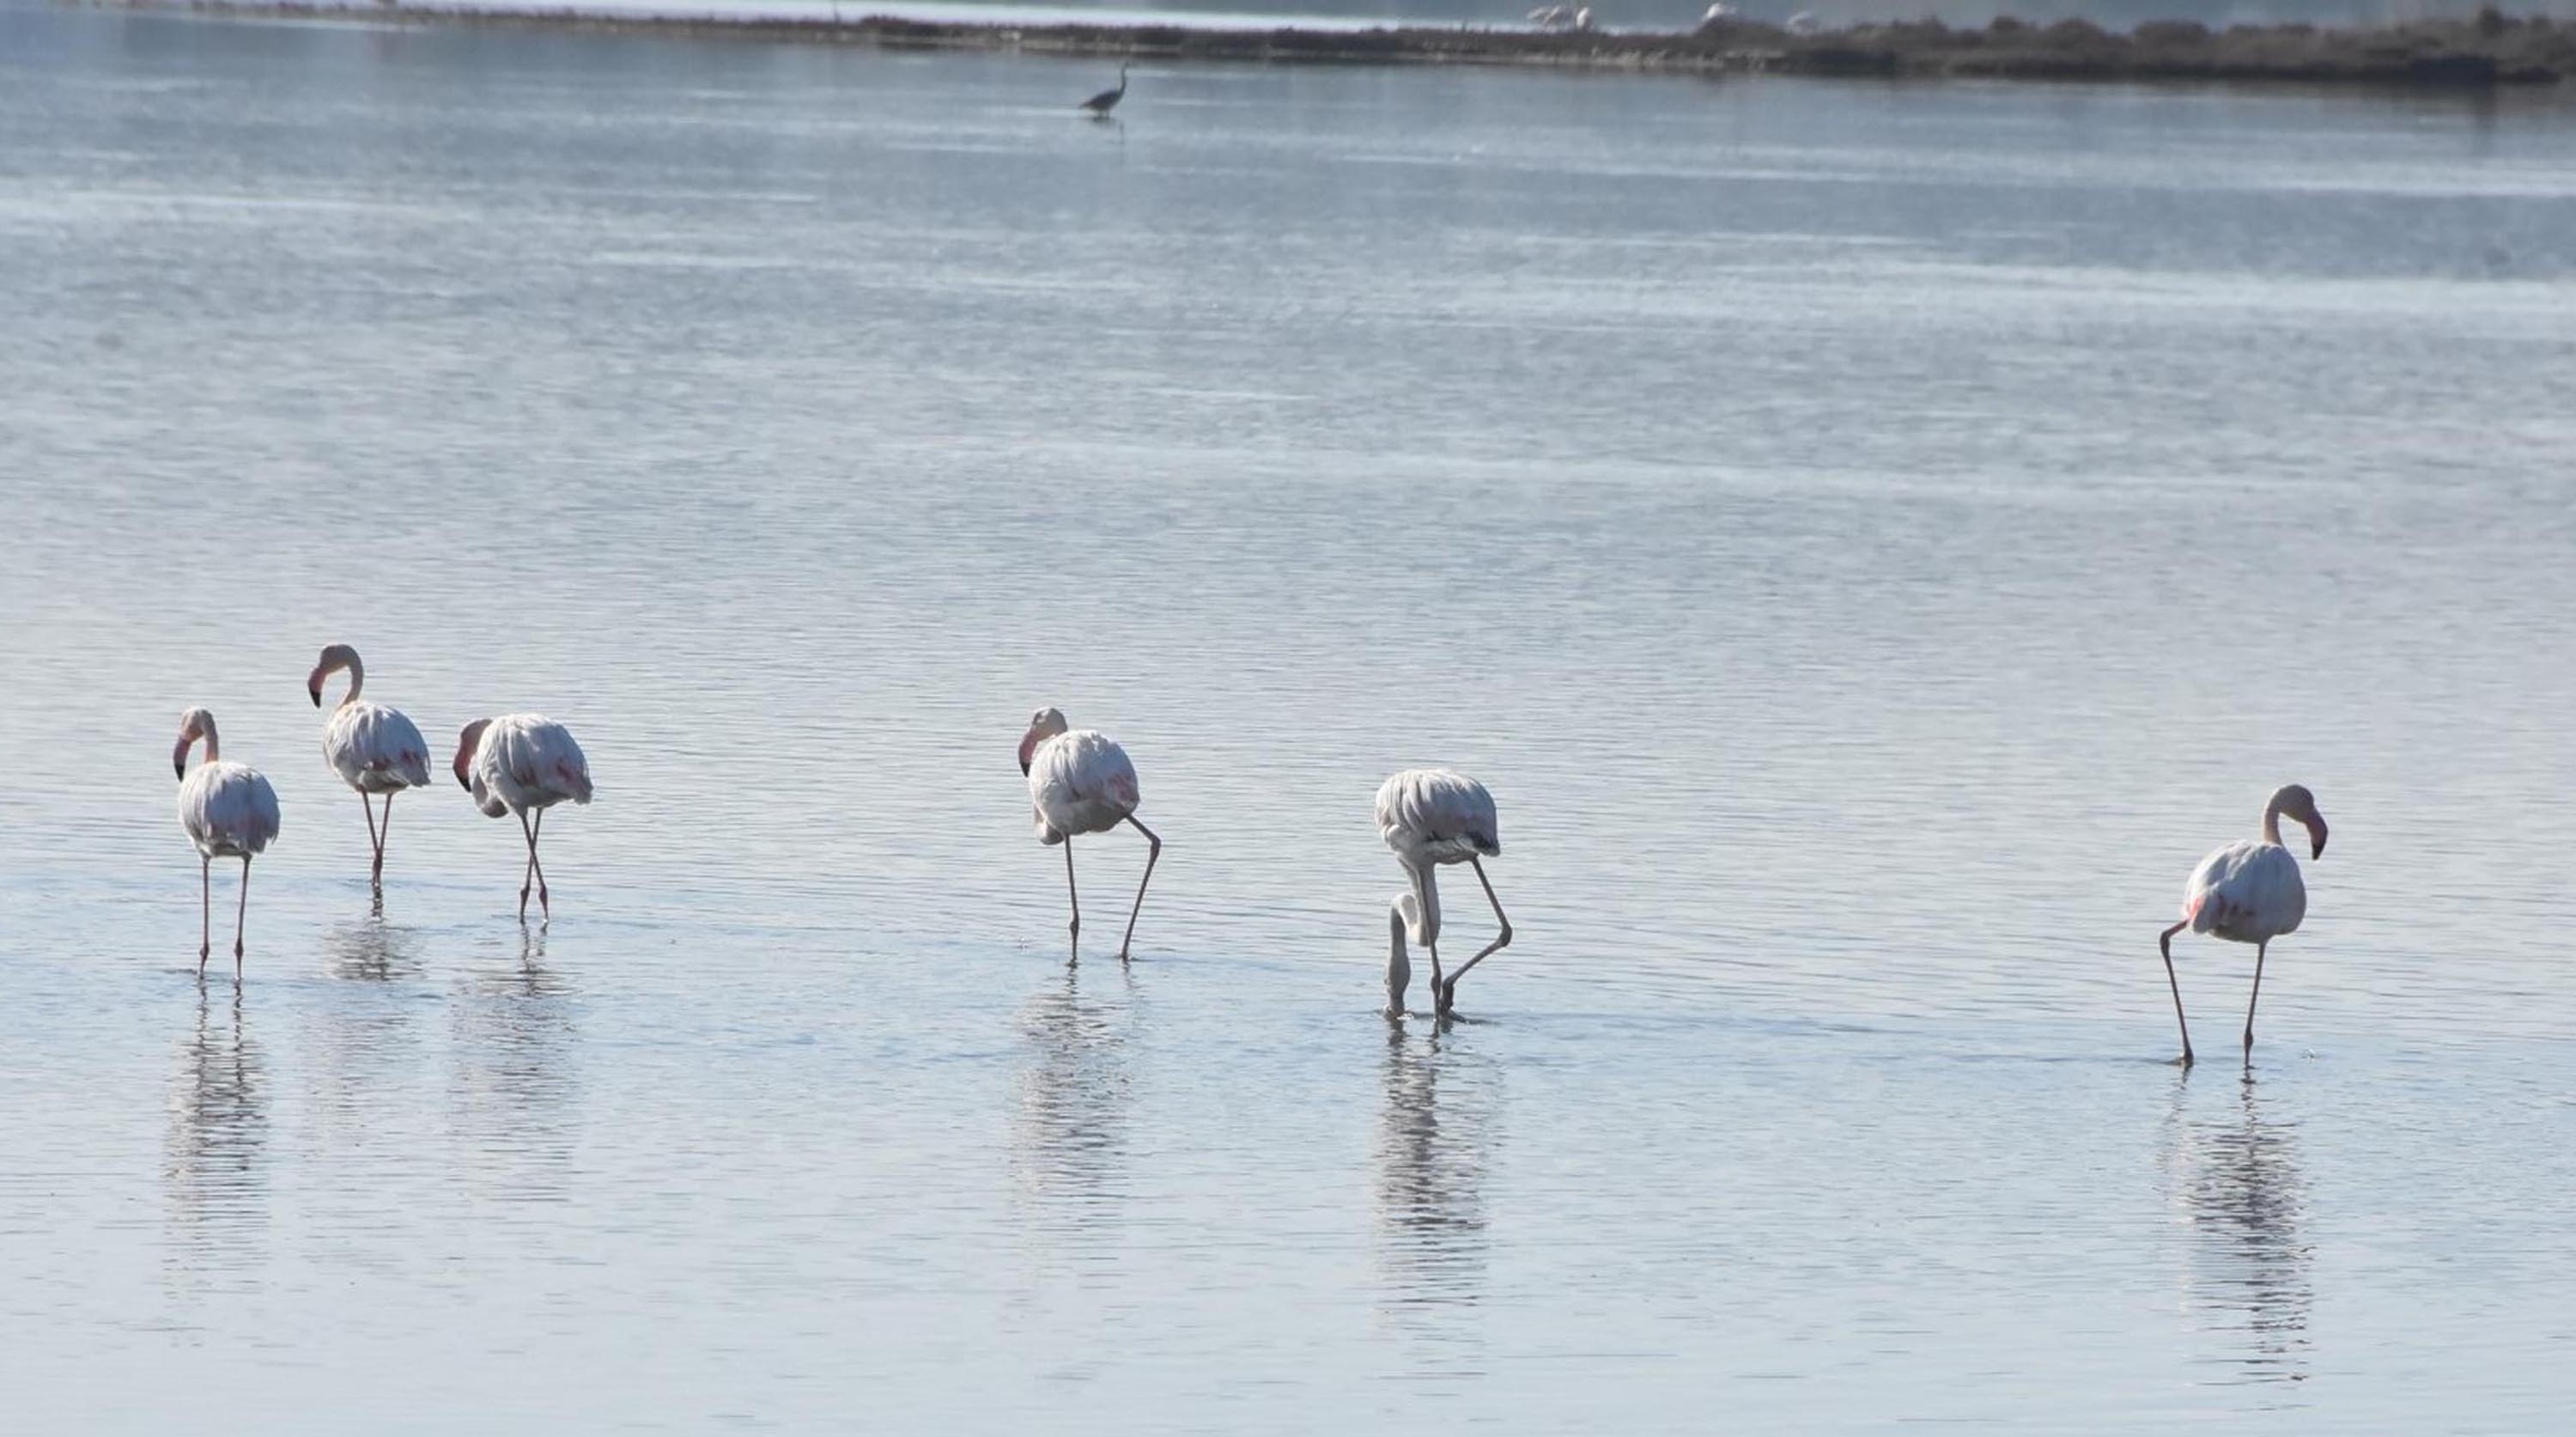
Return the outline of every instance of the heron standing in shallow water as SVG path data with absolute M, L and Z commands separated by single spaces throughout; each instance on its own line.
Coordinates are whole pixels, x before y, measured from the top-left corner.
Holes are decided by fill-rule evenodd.
M 1127 88 L 1128 74 L 1128 65 L 1122 62 L 1118 83 L 1114 88 L 1102 91 L 1082 102 L 1078 108 L 1096 117 L 1106 117 L 1122 100 Z

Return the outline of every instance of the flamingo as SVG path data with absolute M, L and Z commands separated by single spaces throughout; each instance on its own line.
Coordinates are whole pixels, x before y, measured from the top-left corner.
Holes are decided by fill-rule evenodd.
M 371 882 L 380 886 L 385 846 L 389 839 L 391 798 L 403 788 L 428 784 L 427 745 L 413 721 L 396 709 L 359 699 L 366 671 L 356 650 L 347 644 L 325 646 L 308 680 L 308 693 L 316 707 L 321 706 L 323 683 L 329 674 L 344 669 L 350 674 L 347 691 L 326 722 L 322 748 L 327 761 L 348 786 L 360 793 L 373 851 Z M 380 793 L 386 798 L 383 833 L 379 836 L 371 796 Z
M 211 713 L 200 706 L 183 711 L 177 744 L 173 753 L 174 773 L 180 780 L 177 810 L 182 827 L 201 855 L 201 942 L 199 976 L 201 981 L 210 952 L 210 866 L 214 857 L 238 857 L 244 862 L 235 946 L 237 984 L 241 980 L 249 862 L 279 834 L 280 808 L 273 788 L 264 776 L 247 766 L 221 760 L 216 725 Z M 200 738 L 205 746 L 204 761 L 192 775 L 187 769 L 188 752 Z
M 1080 919 L 1070 838 L 1078 834 L 1107 832 L 1126 822 L 1149 839 L 1148 857 L 1118 957 L 1127 962 L 1136 920 L 1162 846 L 1159 836 L 1133 816 L 1140 797 L 1136 772 L 1122 746 L 1096 730 L 1070 730 L 1062 711 L 1050 706 L 1035 711 L 1018 749 L 1019 764 L 1028 782 L 1041 844 L 1064 844 L 1074 957 L 1077 962 Z
M 1446 769 L 1414 769 L 1397 772 L 1385 781 L 1376 795 L 1376 819 L 1381 835 L 1407 873 L 1411 887 L 1397 898 L 1390 914 L 1391 951 L 1387 972 L 1389 1016 L 1401 1016 L 1410 973 L 1404 941 L 1407 934 L 1431 954 L 1435 1014 L 1446 1017 L 1454 1008 L 1455 984 L 1469 969 L 1512 941 L 1513 930 L 1481 865 L 1481 857 L 1500 855 L 1495 805 L 1489 791 L 1477 781 Z M 1501 926 L 1497 937 L 1445 979 L 1437 952 L 1441 918 L 1434 868 L 1461 862 L 1472 865 Z
M 473 721 L 462 729 L 452 768 L 459 782 L 472 794 L 479 810 L 488 816 L 518 815 L 529 852 L 519 899 L 519 917 L 522 923 L 532 875 L 545 920 L 550 922 L 550 900 L 537 850 L 544 810 L 567 799 L 583 806 L 592 801 L 593 785 L 584 754 L 566 727 L 540 714 L 512 714 Z
M 1118 86 L 1098 93 L 1083 102 L 1077 107 L 1097 117 L 1106 117 L 1123 98 L 1128 83 L 1128 64 L 1121 63 Z
M 2242 1040 L 2248 1058 L 2253 1041 L 2253 1019 L 2268 942 L 2298 929 L 2306 911 L 2306 893 L 2298 865 L 2281 840 L 2279 820 L 2286 816 L 2305 827 L 2311 838 L 2311 860 L 2322 857 L 2329 831 L 2308 788 L 2292 783 L 2273 792 L 2263 812 L 2260 841 L 2238 840 L 2205 856 L 2187 880 L 2181 920 L 2161 932 L 2159 940 L 2183 1037 L 2182 1063 L 2188 1067 L 2194 1059 L 2171 958 L 2170 939 L 2185 926 L 2230 941 L 2256 944 L 2258 957 Z

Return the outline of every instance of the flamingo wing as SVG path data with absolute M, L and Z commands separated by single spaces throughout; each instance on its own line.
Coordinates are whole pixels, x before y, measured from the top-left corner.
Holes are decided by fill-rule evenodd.
M 237 763 L 217 762 L 199 766 L 181 785 L 178 804 L 182 826 L 201 853 L 207 856 L 245 856 L 262 852 L 280 831 L 280 808 L 273 787 L 259 772 Z
M 333 769 L 353 788 L 366 792 L 393 792 L 407 786 L 423 786 L 429 782 L 428 746 L 416 726 L 398 710 L 364 701 L 344 704 L 333 712 L 324 731 L 324 752 Z
M 1376 796 L 1376 817 L 1383 841 L 1401 856 L 1418 857 L 1437 862 L 1460 862 L 1471 856 L 1494 856 L 1500 853 L 1497 813 L 1490 792 L 1478 781 L 1446 769 L 1403 770 L 1387 779 Z
M 1136 770 L 1121 745 L 1095 730 L 1072 730 L 1048 740 L 1033 754 L 1028 782 L 1043 841 L 1052 843 L 1063 835 L 1101 831 L 1120 823 L 1139 806 L 1141 794 Z
M 2281 845 L 2241 839 L 2205 856 L 2187 881 L 2183 910 L 2194 931 L 2242 942 L 2263 942 L 2296 930 L 2303 920 L 2306 903 L 2305 886 L 2294 857 Z

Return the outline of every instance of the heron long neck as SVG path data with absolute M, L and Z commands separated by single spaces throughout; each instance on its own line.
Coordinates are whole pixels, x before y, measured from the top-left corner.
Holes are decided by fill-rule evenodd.
M 1436 943 L 1440 931 L 1441 917 L 1435 877 L 1430 864 L 1417 867 L 1407 865 L 1419 910 L 1415 939 L 1427 946 Z

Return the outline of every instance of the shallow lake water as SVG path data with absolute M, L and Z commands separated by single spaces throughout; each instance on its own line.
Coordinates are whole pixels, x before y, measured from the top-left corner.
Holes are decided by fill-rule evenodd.
M 1939 1420 L 1975 1429 L 2532 1432 L 2564 1420 L 2576 1331 L 2568 619 L 2576 600 L 2576 108 L 2305 92 L 1880 86 L 1384 70 L 1143 67 L 1118 124 L 1070 116 L 1105 67 L 1024 59 L 0 9 L 0 1375 L 28 1430 L 922 1429 L 1852 1431 Z M 471 717 L 541 709 L 580 736 L 600 795 L 546 824 L 551 926 L 513 920 L 521 841 L 440 780 L 399 805 L 380 908 L 302 680 L 335 639 L 444 751 Z M 1515 942 L 1464 982 L 1455 1025 L 1378 1015 L 1393 865 L 1369 819 L 1388 770 L 1437 761 L 1492 786 Z M 2250 1065 L 2237 1052 L 2251 953 L 2187 937 L 2178 965 L 2203 1062 L 2183 1072 L 2155 939 L 2192 864 L 2297 779 L 2335 825 L 2303 929 L 2271 955 Z M 1069 969 L 1060 855 L 1034 843 L 1012 746 L 1039 702 L 1123 739 L 1166 847 L 1127 968 L 1110 957 L 1144 854 L 1134 835 L 1076 840 L 1091 923 Z M 284 833 L 251 873 L 246 981 L 199 980 L 169 748 L 190 703 L 278 787 Z M 1491 930 L 1471 878 L 1450 874 L 1451 957 Z

